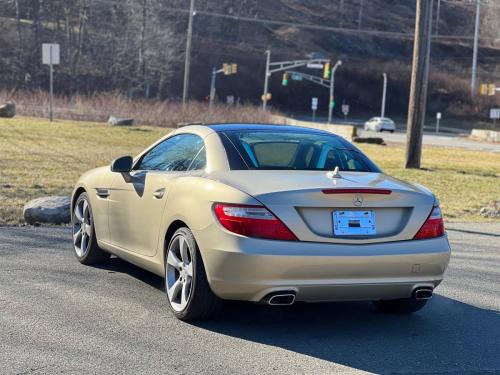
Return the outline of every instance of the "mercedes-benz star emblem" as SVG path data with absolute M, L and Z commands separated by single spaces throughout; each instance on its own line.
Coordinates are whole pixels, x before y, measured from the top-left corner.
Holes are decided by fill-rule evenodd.
M 353 204 L 358 207 L 362 205 L 363 203 L 363 197 L 359 195 L 356 195 L 353 199 Z

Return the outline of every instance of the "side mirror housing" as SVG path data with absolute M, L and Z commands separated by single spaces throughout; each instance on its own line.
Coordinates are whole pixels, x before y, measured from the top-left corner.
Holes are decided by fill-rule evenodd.
M 113 161 L 111 165 L 111 170 L 112 172 L 123 173 L 127 173 L 131 171 L 132 170 L 133 162 L 133 158 L 130 156 L 123 156 L 113 160 Z

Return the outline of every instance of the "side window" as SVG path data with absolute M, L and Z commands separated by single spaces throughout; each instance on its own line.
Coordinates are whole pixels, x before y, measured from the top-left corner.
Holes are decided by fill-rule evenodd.
M 203 140 L 198 136 L 191 134 L 180 134 L 167 139 L 156 146 L 144 155 L 137 169 L 142 170 L 173 171 L 187 171 L 193 160 L 199 153 L 204 146 Z
M 203 169 L 206 165 L 206 156 L 205 147 L 202 147 L 202 148 L 195 157 L 190 166 L 189 165 L 189 170 L 199 170 Z

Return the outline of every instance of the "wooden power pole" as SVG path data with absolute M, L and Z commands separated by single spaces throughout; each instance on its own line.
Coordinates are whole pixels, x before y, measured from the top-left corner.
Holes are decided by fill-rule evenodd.
M 415 33 L 409 105 L 408 111 L 407 128 L 407 138 L 405 168 L 420 168 L 422 147 L 423 128 L 425 119 L 430 55 L 432 24 L 432 14 L 433 0 L 416 0 L 416 12 Z

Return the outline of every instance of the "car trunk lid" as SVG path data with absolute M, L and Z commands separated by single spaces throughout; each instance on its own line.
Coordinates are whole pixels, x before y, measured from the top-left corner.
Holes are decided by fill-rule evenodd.
M 332 177 L 332 174 L 325 171 L 242 170 L 212 173 L 209 177 L 241 190 L 252 196 L 261 202 L 289 227 L 300 240 L 305 241 L 360 244 L 378 242 L 408 240 L 413 238 L 431 211 L 434 201 L 434 196 L 424 189 L 388 176 L 382 173 L 360 172 L 340 172 L 338 177 Z M 333 229 L 335 217 L 339 218 L 343 215 L 363 216 L 364 213 L 373 218 L 375 226 L 374 232 L 370 234 L 341 234 Z

